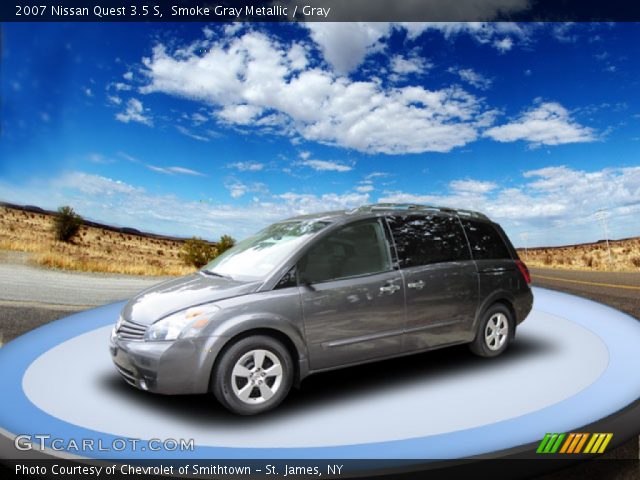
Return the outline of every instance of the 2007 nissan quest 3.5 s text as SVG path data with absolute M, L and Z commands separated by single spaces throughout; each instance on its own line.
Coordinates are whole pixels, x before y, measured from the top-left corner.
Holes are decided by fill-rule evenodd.
M 468 342 L 473 352 L 484 357 L 494 357 L 502 353 L 531 309 L 533 300 L 529 273 L 500 226 L 474 211 L 408 204 L 376 204 L 355 209 L 295 217 L 270 226 L 233 247 L 194 274 L 162 283 L 137 295 L 125 305 L 110 338 L 110 351 L 116 368 L 128 383 L 144 390 L 165 394 L 192 394 L 212 392 L 223 406 L 240 415 L 256 414 L 276 407 L 297 383 L 312 373 Z

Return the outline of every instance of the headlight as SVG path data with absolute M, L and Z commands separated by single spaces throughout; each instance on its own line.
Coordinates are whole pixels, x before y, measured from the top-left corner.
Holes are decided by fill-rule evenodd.
M 206 306 L 190 308 L 171 315 L 151 325 L 145 334 L 144 340 L 149 341 L 167 341 L 174 340 L 178 338 L 188 338 L 197 336 L 200 332 L 209 322 L 212 315 L 221 308 L 212 304 Z

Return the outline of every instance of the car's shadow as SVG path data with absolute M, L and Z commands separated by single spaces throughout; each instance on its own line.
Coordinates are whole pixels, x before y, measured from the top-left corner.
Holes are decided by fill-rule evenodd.
M 466 346 L 458 346 L 312 375 L 303 381 L 300 389 L 293 388 L 289 395 L 277 409 L 258 416 L 245 417 L 232 414 L 219 405 L 212 395 L 158 395 L 138 390 L 130 386 L 114 372 L 105 375 L 99 380 L 102 387 L 108 390 L 111 395 L 116 395 L 146 408 L 157 411 L 159 415 L 177 417 L 185 422 L 200 426 L 242 425 L 248 422 L 252 425 L 264 422 L 268 423 L 293 414 L 300 414 L 333 404 L 338 405 L 345 400 L 360 397 L 364 400 L 370 395 L 382 390 L 395 389 L 409 389 L 413 386 L 435 383 L 443 377 L 501 368 L 510 363 L 534 358 L 552 351 L 555 346 L 537 338 L 520 337 L 501 357 L 493 359 L 483 359 L 471 354 Z

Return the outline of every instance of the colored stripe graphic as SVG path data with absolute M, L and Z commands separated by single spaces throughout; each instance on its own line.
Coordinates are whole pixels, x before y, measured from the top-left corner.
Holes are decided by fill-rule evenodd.
M 545 435 L 536 452 L 539 453 L 552 454 L 557 452 L 561 445 L 564 438 L 565 438 L 566 434 L 549 433 Z
M 578 454 L 582 453 L 589 454 L 599 454 L 604 452 L 613 435 L 612 433 L 581 433 L 573 432 L 568 434 L 562 433 L 547 433 L 542 440 L 537 448 L 536 453 L 547 454 Z
M 599 453 L 603 453 L 606 447 L 610 441 L 612 437 L 612 433 L 600 433 L 598 434 L 594 434 L 592 439 L 587 446 L 584 453 L 589 453 L 594 454 Z

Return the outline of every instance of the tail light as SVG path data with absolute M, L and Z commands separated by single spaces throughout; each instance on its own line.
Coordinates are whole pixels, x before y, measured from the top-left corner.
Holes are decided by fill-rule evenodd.
M 516 260 L 515 262 L 523 277 L 526 283 L 529 284 L 531 283 L 531 277 L 528 269 L 525 263 L 520 260 Z

